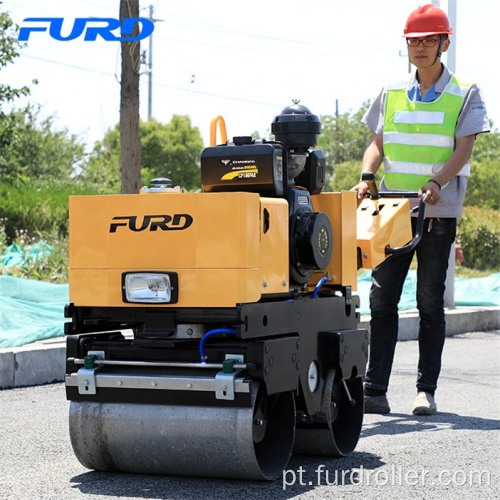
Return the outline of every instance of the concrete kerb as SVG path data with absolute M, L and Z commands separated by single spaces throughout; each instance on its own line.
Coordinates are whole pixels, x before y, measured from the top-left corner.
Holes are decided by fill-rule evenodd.
M 57 337 L 50 339 L 36 342 L 21 347 L 0 349 L 0 389 L 15 387 L 32 386 L 64 380 L 66 357 L 65 359 L 66 342 L 64 337 Z
M 16 348 L 0 349 L 0 389 L 16 387 L 31 386 L 63 381 L 65 373 L 65 337 L 52 338 Z M 446 309 L 447 336 L 451 336 L 476 331 L 500 330 L 500 307 L 457 307 Z M 417 340 L 419 318 L 416 310 L 400 312 L 399 331 L 399 340 Z M 370 315 L 362 315 L 359 327 L 370 331 Z
M 499 328 L 500 322 L 500 307 L 477 306 L 479 307 L 458 307 L 445 309 L 446 321 L 446 332 L 447 336 L 451 336 L 470 332 L 495 330 Z M 399 331 L 398 340 L 402 341 L 411 340 L 417 340 L 418 336 L 419 322 L 418 311 L 415 309 L 399 312 Z M 370 331 L 370 315 L 363 315 L 361 318 L 360 327 Z

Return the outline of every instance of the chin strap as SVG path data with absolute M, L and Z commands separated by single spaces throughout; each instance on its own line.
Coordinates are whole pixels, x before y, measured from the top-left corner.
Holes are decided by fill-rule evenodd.
M 440 34 L 439 37 L 439 44 L 437 53 L 435 59 L 432 64 L 433 65 L 439 60 L 442 53 L 442 46 L 444 42 L 448 37 L 447 35 Z

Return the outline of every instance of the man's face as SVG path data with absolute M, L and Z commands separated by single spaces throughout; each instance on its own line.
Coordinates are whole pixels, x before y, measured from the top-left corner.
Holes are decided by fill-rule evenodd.
M 407 38 L 408 52 L 411 63 L 415 65 L 418 68 L 423 69 L 431 66 L 434 64 L 439 48 L 439 35 L 430 35 L 426 36 L 413 38 Z M 442 42 L 441 52 L 445 52 L 449 46 L 449 39 L 447 39 Z

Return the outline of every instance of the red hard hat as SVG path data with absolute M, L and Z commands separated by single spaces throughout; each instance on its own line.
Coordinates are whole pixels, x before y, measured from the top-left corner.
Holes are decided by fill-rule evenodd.
M 438 7 L 432 4 L 428 4 L 419 7 L 412 12 L 408 18 L 406 24 L 403 37 L 418 37 L 439 34 L 453 34 L 448 17 L 445 12 Z

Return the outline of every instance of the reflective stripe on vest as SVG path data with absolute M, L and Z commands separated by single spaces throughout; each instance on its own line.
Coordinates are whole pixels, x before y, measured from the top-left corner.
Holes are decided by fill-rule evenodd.
M 440 170 L 453 152 L 455 141 L 454 137 L 457 120 L 465 98 L 471 83 L 461 82 L 453 75 L 452 78 L 440 96 L 433 102 L 410 101 L 407 96 L 407 85 L 398 85 L 388 88 L 386 99 L 383 140 L 385 157 L 384 162 L 385 169 L 384 182 L 388 188 L 402 190 L 418 190 L 436 173 Z M 457 175 L 470 175 L 470 167 L 467 163 Z

